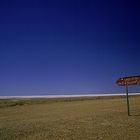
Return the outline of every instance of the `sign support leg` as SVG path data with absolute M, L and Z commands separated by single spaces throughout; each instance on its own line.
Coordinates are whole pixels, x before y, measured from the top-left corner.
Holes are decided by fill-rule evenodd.
M 128 85 L 126 83 L 126 91 L 127 103 L 127 108 L 128 116 L 130 116 L 130 114 L 129 103 L 128 90 Z

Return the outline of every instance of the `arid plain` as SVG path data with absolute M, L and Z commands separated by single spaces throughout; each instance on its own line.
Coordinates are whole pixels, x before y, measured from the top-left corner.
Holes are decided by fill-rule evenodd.
M 94 97 L 86 98 L 87 97 L 81 98 L 57 99 L 35 99 L 17 100 L 13 99 L 7 100 L 0 100 L 0 140 L 45 140 L 43 139 L 50 140 L 140 140 L 140 96 L 130 96 L 130 108 L 131 116 L 127 116 L 126 99 L 125 97 L 105 97 L 98 98 Z

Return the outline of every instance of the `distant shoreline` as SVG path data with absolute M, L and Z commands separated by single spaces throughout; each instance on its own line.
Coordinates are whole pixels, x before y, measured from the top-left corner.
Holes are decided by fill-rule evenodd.
M 47 98 L 45 99 L 49 98 L 47 99 L 52 98 L 63 98 L 78 97 L 95 97 L 110 96 L 123 96 L 127 94 L 123 93 L 116 93 L 114 94 L 81 94 L 69 95 L 71 94 L 65 95 L 37 95 L 23 96 L 0 96 L 0 99 L 27 99 L 42 98 Z M 140 95 L 140 93 L 129 93 L 129 95 Z

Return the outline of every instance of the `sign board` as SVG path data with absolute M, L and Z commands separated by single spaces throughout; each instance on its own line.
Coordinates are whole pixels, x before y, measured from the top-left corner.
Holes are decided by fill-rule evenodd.
M 120 78 L 115 82 L 120 86 L 132 85 L 136 85 L 140 84 L 140 74 L 139 76 L 135 76 L 127 77 Z
M 115 82 L 120 86 L 125 86 L 126 87 L 126 91 L 127 103 L 127 107 L 128 117 L 130 114 L 129 104 L 128 91 L 128 86 L 131 85 L 136 85 L 140 84 L 140 74 L 139 76 L 135 76 L 127 77 L 120 78 Z

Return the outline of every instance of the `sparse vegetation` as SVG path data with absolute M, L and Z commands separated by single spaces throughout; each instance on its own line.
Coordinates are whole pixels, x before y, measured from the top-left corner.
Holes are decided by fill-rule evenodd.
M 18 100 L 13 99 L 9 100 L 0 100 L 0 140 L 45 140 L 43 139 L 52 140 L 113 140 L 122 140 L 126 139 L 133 140 L 139 140 L 140 138 L 139 131 L 140 133 L 140 96 L 131 96 L 130 98 L 131 116 L 127 117 L 126 103 L 126 99 L 123 97 L 112 97 L 106 98 L 108 97 L 98 98 L 92 97 L 61 99 L 40 99 Z

